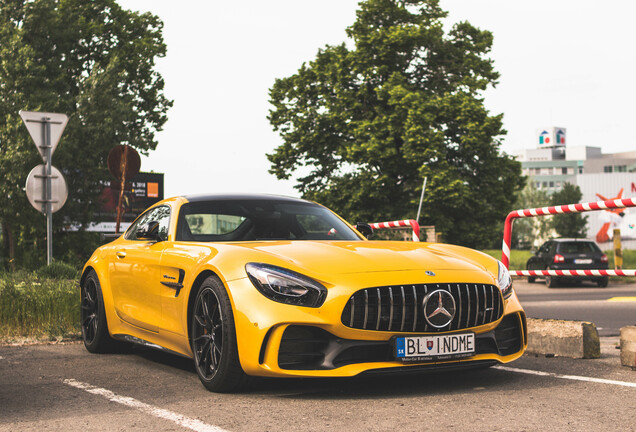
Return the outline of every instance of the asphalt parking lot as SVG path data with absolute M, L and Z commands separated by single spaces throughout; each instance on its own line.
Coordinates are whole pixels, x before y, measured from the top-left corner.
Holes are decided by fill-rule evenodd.
M 247 390 L 239 394 L 216 394 L 207 392 L 200 384 L 189 360 L 148 349 L 136 348 L 118 354 L 104 355 L 89 354 L 80 343 L 67 344 L 0 347 L 0 431 L 49 430 L 80 431 L 89 430 L 125 431 L 132 430 L 260 431 L 290 430 L 294 431 L 347 430 L 355 431 L 416 430 L 586 430 L 634 430 L 633 402 L 636 397 L 636 372 L 621 366 L 613 338 L 603 338 L 603 357 L 594 361 L 526 356 L 502 368 L 429 375 L 318 380 L 280 379 L 258 380 Z
M 602 355 L 600 359 L 588 360 L 526 355 L 513 363 L 485 370 L 389 377 L 365 377 L 350 379 L 261 379 L 239 394 L 216 394 L 207 392 L 200 384 L 190 360 L 146 348 L 134 347 L 118 354 L 90 355 L 80 343 L 46 345 L 0 346 L 0 431 L 48 430 L 81 431 L 93 429 L 111 431 L 146 430 L 245 431 L 320 431 L 325 430 L 376 431 L 395 430 L 416 431 L 433 429 L 493 431 L 546 430 L 636 430 L 632 404 L 636 397 L 636 372 L 620 365 L 617 330 L 636 316 L 636 285 L 614 283 L 604 290 L 590 286 L 547 289 L 543 283 L 531 284 L 518 279 L 514 285 L 530 317 L 581 319 L 596 317 L 602 320 L 600 326 Z

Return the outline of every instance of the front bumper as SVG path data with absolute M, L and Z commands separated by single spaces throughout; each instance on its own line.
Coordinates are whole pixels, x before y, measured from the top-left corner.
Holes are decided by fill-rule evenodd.
M 375 362 L 394 362 L 394 341 L 368 341 L 341 339 L 318 327 L 289 325 L 284 331 L 278 351 L 278 366 L 285 370 L 332 370 L 351 364 Z M 485 333 L 477 334 L 475 339 L 476 345 L 475 356 L 484 355 L 496 355 L 503 358 L 518 353 L 524 346 L 525 318 L 522 314 L 516 313 L 504 317 L 495 329 Z M 419 362 L 420 368 L 436 362 Z M 397 363 L 403 366 L 408 366 L 404 363 Z
M 239 357 L 242 368 L 248 375 L 278 377 L 290 376 L 301 377 L 339 377 L 354 376 L 362 373 L 418 371 L 424 369 L 438 369 L 442 367 L 467 367 L 509 362 L 521 356 L 527 347 L 527 334 L 525 314 L 515 294 L 504 301 L 502 319 L 476 327 L 459 329 L 447 333 L 471 331 L 475 333 L 476 351 L 471 357 L 453 360 L 407 363 L 395 359 L 393 352 L 393 337 L 398 336 L 413 336 L 413 333 L 390 331 L 373 331 L 350 328 L 341 323 L 341 315 L 354 288 L 331 287 L 327 301 L 321 308 L 307 308 L 276 303 L 262 296 L 246 278 L 227 282 L 234 311 Z M 370 282 L 360 281 L 361 287 L 374 285 Z

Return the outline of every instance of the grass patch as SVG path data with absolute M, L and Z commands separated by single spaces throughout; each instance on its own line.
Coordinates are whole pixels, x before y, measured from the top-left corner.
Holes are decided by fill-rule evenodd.
M 531 251 L 527 250 L 511 250 L 510 262 L 509 266 L 510 270 L 526 270 L 526 263 L 531 256 L 533 255 Z M 499 249 L 491 250 L 484 250 L 481 251 L 501 261 L 502 255 L 502 251 Z
M 74 339 L 80 335 L 80 299 L 77 279 L 43 277 L 36 273 L 22 271 L 14 273 L 0 273 L 0 340 L 5 342 L 27 338 L 50 340 Z
M 636 269 L 636 250 L 623 250 L 623 264 L 622 269 Z M 603 252 L 608 256 L 609 262 L 609 268 L 614 269 L 614 254 L 613 250 L 607 250 Z

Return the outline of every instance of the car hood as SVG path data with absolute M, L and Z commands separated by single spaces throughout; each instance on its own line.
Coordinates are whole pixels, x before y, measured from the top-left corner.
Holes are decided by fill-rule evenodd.
M 344 274 L 378 272 L 420 270 L 442 270 L 483 271 L 494 262 L 493 258 L 475 250 L 452 245 L 432 243 L 377 241 L 277 241 L 273 242 L 255 242 L 234 244 L 240 248 L 250 249 L 241 255 L 247 259 L 278 265 L 290 264 L 294 267 L 321 274 Z

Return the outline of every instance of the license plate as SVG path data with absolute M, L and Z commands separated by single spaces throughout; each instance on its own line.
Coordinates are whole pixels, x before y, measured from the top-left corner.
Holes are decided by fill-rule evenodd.
M 419 336 L 399 337 L 395 338 L 395 355 L 397 359 L 404 362 L 417 361 L 443 360 L 473 356 L 475 349 L 475 333 L 462 333 L 460 334 Z
M 575 259 L 574 262 L 576 264 L 592 264 L 593 260 L 591 259 Z

